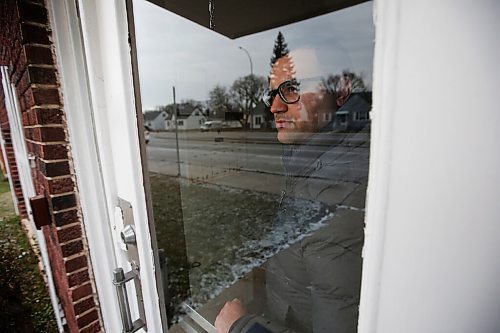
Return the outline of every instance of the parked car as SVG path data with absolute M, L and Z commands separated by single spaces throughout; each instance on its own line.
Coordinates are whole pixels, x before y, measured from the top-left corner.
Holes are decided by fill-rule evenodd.
M 206 132 L 212 130 L 217 130 L 218 132 L 222 130 L 223 125 L 222 121 L 207 121 L 201 125 L 200 128 L 201 132 Z

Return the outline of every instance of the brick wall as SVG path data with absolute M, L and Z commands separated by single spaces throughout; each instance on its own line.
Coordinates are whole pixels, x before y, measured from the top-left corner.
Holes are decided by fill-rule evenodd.
M 0 65 L 9 66 L 11 81 L 15 84 L 22 115 L 23 128 L 28 151 L 37 158 L 32 174 L 37 194 L 43 194 L 48 198 L 52 219 L 52 224 L 43 228 L 53 272 L 56 288 L 65 314 L 68 332 L 100 332 L 102 328 L 99 309 L 81 214 L 75 177 L 72 167 L 70 145 L 68 141 L 64 107 L 58 82 L 58 77 L 46 7 L 43 0 L 0 0 Z M 2 91 L 0 98 L 0 123 L 6 144 L 6 149 L 15 191 L 18 197 L 21 216 L 27 217 L 10 137 L 10 127 Z

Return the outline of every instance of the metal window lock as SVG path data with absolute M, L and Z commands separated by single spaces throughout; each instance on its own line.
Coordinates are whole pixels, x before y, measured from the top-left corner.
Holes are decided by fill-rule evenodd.
M 144 321 L 140 318 L 134 321 L 132 321 L 131 313 L 127 294 L 126 283 L 139 277 L 138 269 L 133 269 L 125 274 L 123 268 L 116 268 L 113 272 L 113 284 L 115 285 L 120 309 L 120 313 L 122 321 L 123 327 L 123 333 L 132 333 L 137 331 L 141 328 L 145 326 Z
M 146 331 L 146 321 L 143 300 L 140 273 L 140 263 L 137 245 L 137 239 L 134 224 L 134 218 L 132 206 L 128 201 L 118 198 L 119 206 L 116 208 L 115 215 L 122 219 L 123 227 L 118 236 L 125 248 L 124 254 L 132 269 L 125 273 L 123 268 L 115 268 L 113 271 L 113 284 L 115 285 L 122 323 L 123 328 L 122 333 L 132 333 L 142 328 Z M 132 291 L 134 291 L 137 298 L 137 305 L 139 313 L 139 318 L 135 321 L 132 319 L 131 308 L 128 297 L 126 283 L 133 281 Z
M 136 243 L 136 234 L 133 225 L 126 225 L 123 229 L 120 235 L 123 242 L 127 245 L 135 245 Z

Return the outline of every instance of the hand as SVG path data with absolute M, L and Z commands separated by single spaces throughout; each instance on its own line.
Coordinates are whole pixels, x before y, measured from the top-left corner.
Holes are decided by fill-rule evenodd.
M 242 303 L 239 299 L 236 298 L 231 301 L 225 303 L 224 307 L 221 310 L 216 318 L 215 322 L 215 326 L 218 333 L 228 333 L 230 328 L 237 320 L 245 315 L 246 311 Z

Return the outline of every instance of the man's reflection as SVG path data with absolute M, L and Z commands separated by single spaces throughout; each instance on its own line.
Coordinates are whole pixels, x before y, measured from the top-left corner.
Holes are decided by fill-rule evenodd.
M 270 87 L 264 96 L 264 102 L 269 106 L 271 111 L 274 115 L 276 127 L 278 131 L 278 139 L 281 143 L 288 144 L 297 144 L 304 143 L 306 139 L 314 133 L 317 132 L 328 123 L 327 118 L 323 115 L 332 113 L 332 96 L 326 93 L 326 90 L 321 87 L 321 76 L 304 78 L 301 80 L 297 80 L 295 66 L 293 59 L 289 54 L 275 61 L 270 77 Z
M 313 234 L 303 238 L 270 259 L 266 264 L 266 291 L 267 301 L 266 318 L 248 314 L 239 300 L 228 301 L 215 321 L 219 333 L 300 332 L 356 332 L 361 271 L 361 250 L 363 242 L 363 223 L 330 222 Z M 286 223 L 300 218 L 294 200 L 307 199 L 316 200 L 332 183 L 331 166 L 338 155 L 330 141 L 335 111 L 346 102 L 351 92 L 349 80 L 345 79 L 338 91 L 330 92 L 324 87 L 320 68 L 313 49 L 301 49 L 294 53 L 283 56 L 273 65 L 269 82 L 269 88 L 263 99 L 274 115 L 279 141 L 284 144 L 283 163 L 286 173 L 286 179 L 275 223 Z

